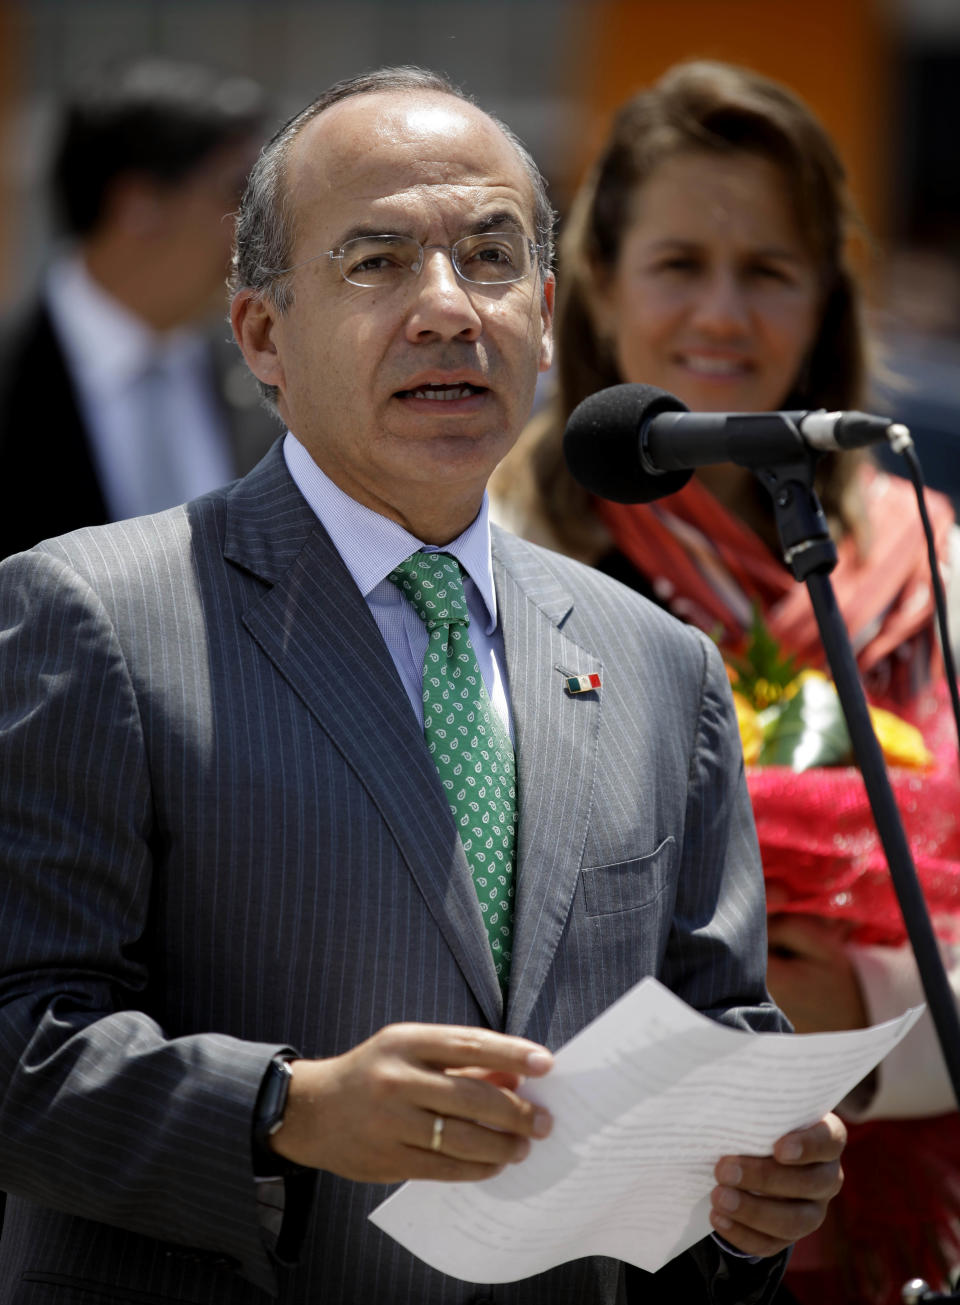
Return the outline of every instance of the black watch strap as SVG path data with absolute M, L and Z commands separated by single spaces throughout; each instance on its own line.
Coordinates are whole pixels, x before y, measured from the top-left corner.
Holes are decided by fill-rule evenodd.
M 269 1138 L 282 1126 L 292 1074 L 289 1062 L 298 1057 L 291 1053 L 280 1053 L 272 1058 L 263 1077 L 255 1105 L 252 1126 L 252 1147 L 254 1174 L 258 1177 L 282 1176 L 300 1168 L 271 1149 Z

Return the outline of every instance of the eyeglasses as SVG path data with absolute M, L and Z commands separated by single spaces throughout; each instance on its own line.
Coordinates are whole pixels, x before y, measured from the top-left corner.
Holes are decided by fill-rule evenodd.
M 404 283 L 410 275 L 417 276 L 423 268 L 425 250 L 439 249 L 449 253 L 455 273 L 466 283 L 484 285 L 511 284 L 531 275 L 540 247 L 520 232 L 483 232 L 463 237 L 450 246 L 432 245 L 425 246 L 411 237 L 389 234 L 360 237 L 346 242 L 341 248 L 329 250 L 288 268 L 275 271 L 272 276 L 281 276 L 324 257 L 337 262 L 344 280 L 359 287 L 389 289 Z

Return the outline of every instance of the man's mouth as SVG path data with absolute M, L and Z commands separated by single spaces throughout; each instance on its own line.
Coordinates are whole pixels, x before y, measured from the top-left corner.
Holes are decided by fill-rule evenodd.
M 484 388 L 468 383 L 448 384 L 430 383 L 412 389 L 398 391 L 395 396 L 401 399 L 408 398 L 433 400 L 440 402 L 466 399 L 486 392 Z

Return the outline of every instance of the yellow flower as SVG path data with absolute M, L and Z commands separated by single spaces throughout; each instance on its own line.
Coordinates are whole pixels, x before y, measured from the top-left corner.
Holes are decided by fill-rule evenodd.
M 763 742 L 763 733 L 757 718 L 757 712 L 745 696 L 734 689 L 733 696 L 745 763 L 749 765 L 755 762 L 760 752 Z
M 918 729 L 894 714 L 880 708 L 870 707 L 869 711 L 872 723 L 885 758 L 890 764 L 908 767 L 922 768 L 932 765 L 934 758 L 926 747 L 921 733 Z
M 797 770 L 812 766 L 851 764 L 851 745 L 834 686 L 822 669 L 797 668 L 793 657 L 784 655 L 777 641 L 770 634 L 756 605 L 746 652 L 726 668 L 731 683 L 745 763 L 791 765 Z M 887 710 L 869 707 L 872 724 L 885 759 L 891 765 L 922 769 L 935 764 L 919 729 Z M 796 765 L 798 757 L 808 757 L 805 765 Z M 821 681 L 825 687 L 811 685 L 809 681 Z

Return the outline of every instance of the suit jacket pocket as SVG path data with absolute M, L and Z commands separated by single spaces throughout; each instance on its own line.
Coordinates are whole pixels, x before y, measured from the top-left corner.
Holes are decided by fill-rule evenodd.
M 676 839 L 671 835 L 666 837 L 653 852 L 631 861 L 582 869 L 580 875 L 583 886 L 586 914 L 592 916 L 616 914 L 645 907 L 655 901 L 669 884 L 674 871 L 676 858 Z

